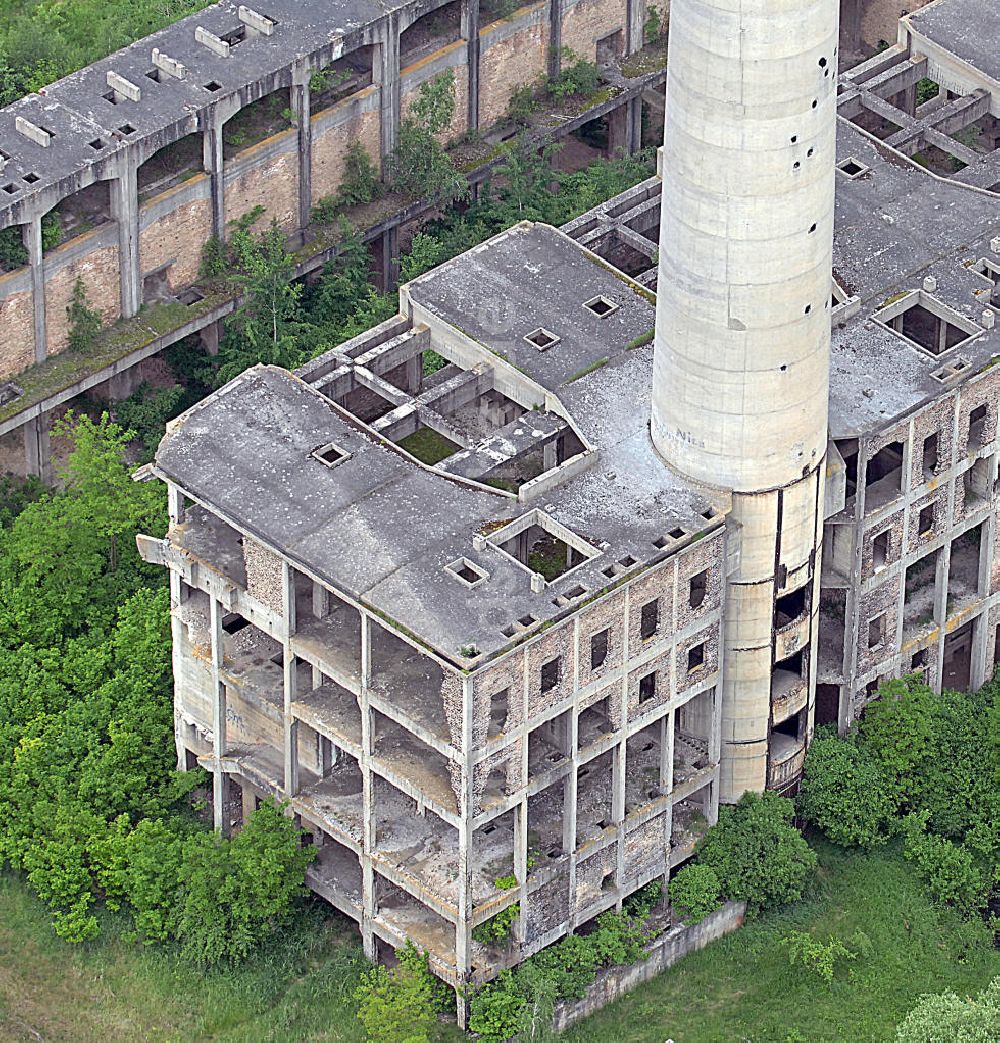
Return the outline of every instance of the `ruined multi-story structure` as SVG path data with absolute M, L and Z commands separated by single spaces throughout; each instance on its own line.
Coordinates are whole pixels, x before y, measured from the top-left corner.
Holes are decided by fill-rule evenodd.
M 454 117 L 441 136 L 443 142 L 482 139 L 459 158 L 474 185 L 500 161 L 498 145 L 519 131 L 505 116 L 513 93 L 557 72 L 566 53 L 600 64 L 604 81 L 595 96 L 555 118 L 536 120 L 532 132 L 540 143 L 563 137 L 594 119 L 607 119 L 610 151 L 636 151 L 641 137 L 642 96 L 664 81 L 662 43 L 635 57 L 644 45 L 645 0 L 541 0 L 521 7 L 501 0 L 403 0 L 387 4 L 346 0 L 274 0 L 252 7 L 224 0 L 0 110 L 0 232 L 10 229 L 24 250 L 0 249 L 0 470 L 48 475 L 50 423 L 57 411 L 85 391 L 121 398 L 142 380 L 142 361 L 190 335 L 201 333 L 209 350 L 217 347 L 219 323 L 236 306 L 232 295 L 198 278 L 203 246 L 259 206 L 290 236 L 300 277 L 321 268 L 336 251 L 339 232 L 310 225 L 313 206 L 342 187 L 350 145 L 359 145 L 383 174 L 397 142 L 400 125 L 426 83 L 450 71 L 456 92 Z M 357 218 L 385 285 L 392 285 L 401 227 L 435 205 L 433 199 L 402 201 Z M 78 280 L 109 329 L 92 348 L 67 354 L 69 305 Z
M 523 223 L 401 288 L 399 316 L 292 372 L 261 366 L 246 372 L 172 422 L 150 471 L 168 486 L 171 525 L 165 540 L 139 539 L 144 557 L 170 567 L 179 763 L 212 771 L 216 824 L 228 830 L 262 798 L 283 797 L 319 849 L 309 886 L 359 923 L 368 953 L 412 937 L 450 983 L 485 981 L 682 864 L 724 801 L 750 789 L 794 790 L 815 723 L 851 724 L 883 679 L 921 670 L 934 688 L 978 686 L 1000 658 L 1000 550 L 996 537 L 1000 331 L 1000 65 L 1000 9 L 986 0 L 939 0 L 900 20 L 899 42 L 838 77 L 837 6 L 830 0 L 754 9 L 722 0 L 674 0 L 661 173 L 561 229 Z M 512 946 L 481 944 L 473 929 L 517 903 Z

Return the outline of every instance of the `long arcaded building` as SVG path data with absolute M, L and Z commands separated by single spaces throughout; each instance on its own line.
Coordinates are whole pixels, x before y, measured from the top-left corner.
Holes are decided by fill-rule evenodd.
M 934 688 L 980 686 L 1000 655 L 1000 555 L 996 527 L 1000 331 L 1000 8 L 991 0 L 938 0 L 900 20 L 897 42 L 839 75 L 838 4 L 829 0 L 750 5 L 724 0 L 673 0 L 661 173 L 560 229 L 524 222 L 400 288 L 399 316 L 290 373 L 272 366 L 250 369 L 170 424 L 151 470 L 168 488 L 171 524 L 166 539 L 139 538 L 144 557 L 170 567 L 179 763 L 213 772 L 216 824 L 229 830 L 262 798 L 283 797 L 319 849 L 309 886 L 359 923 L 368 954 L 411 938 L 428 951 L 434 971 L 454 985 L 487 980 L 683 864 L 723 803 L 751 790 L 794 792 L 816 723 L 851 724 L 885 679 L 921 671 Z M 511 943 L 487 946 L 472 935 L 475 927 L 517 902 Z M 448 364 L 425 377 L 428 351 Z

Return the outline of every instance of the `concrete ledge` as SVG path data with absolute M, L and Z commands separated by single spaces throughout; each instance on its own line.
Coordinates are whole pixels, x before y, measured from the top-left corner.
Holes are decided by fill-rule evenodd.
M 703 948 L 712 942 L 742 926 L 745 914 L 745 903 L 729 902 L 697 924 L 672 928 L 647 946 L 645 959 L 638 963 L 624 967 L 614 967 L 601 972 L 582 1000 L 558 1003 L 554 1013 L 554 1028 L 560 1031 L 598 1010 L 651 979 L 687 955 Z

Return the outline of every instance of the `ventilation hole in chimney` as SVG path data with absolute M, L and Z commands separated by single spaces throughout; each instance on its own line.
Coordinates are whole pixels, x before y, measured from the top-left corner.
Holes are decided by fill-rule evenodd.
M 821 68 L 824 68 L 828 65 L 826 57 L 821 57 L 818 63 Z
M 780 367 L 780 371 L 783 372 L 787 371 L 787 364 L 782 364 Z
M 797 161 L 793 164 L 793 170 L 797 170 L 801 168 L 801 163 Z
M 807 315 L 811 313 L 811 304 L 807 304 L 804 309 L 804 314 L 806 314 Z
M 814 154 L 815 150 L 814 148 L 810 148 L 807 152 L 807 158 L 811 158 Z
M 797 143 L 797 135 L 792 135 L 789 141 L 793 144 Z
M 818 106 L 818 100 L 814 99 L 811 104 L 811 108 L 815 110 Z
M 814 223 L 809 227 L 809 232 L 810 234 L 815 233 L 818 224 Z

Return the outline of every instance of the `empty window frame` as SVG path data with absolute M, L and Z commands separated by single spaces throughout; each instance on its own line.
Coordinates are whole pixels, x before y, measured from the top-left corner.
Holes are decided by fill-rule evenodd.
M 708 586 L 709 570 L 705 569 L 698 573 L 690 579 L 689 586 L 689 604 L 691 608 L 698 608 L 704 603 L 707 593 Z
M 659 599 L 653 599 L 642 606 L 640 613 L 640 638 L 643 640 L 648 640 L 655 636 L 659 627 Z
M 640 678 L 638 689 L 638 699 L 640 706 L 655 698 L 657 690 L 657 681 L 656 672 L 653 671 Z
M 609 648 L 609 641 L 610 629 L 605 629 L 591 636 L 590 649 L 590 661 L 591 671 L 596 670 L 603 666 L 607 659 Z
M 540 670 L 540 687 L 542 693 L 546 693 L 556 688 L 560 682 L 561 676 L 561 657 L 557 657 L 543 664 Z
M 868 628 L 867 644 L 869 649 L 874 650 L 881 647 L 885 644 L 887 635 L 887 622 L 886 613 L 883 612 L 869 621 Z
M 688 673 L 692 673 L 704 667 L 706 659 L 706 647 L 704 641 L 691 647 L 688 652 L 687 669 Z

